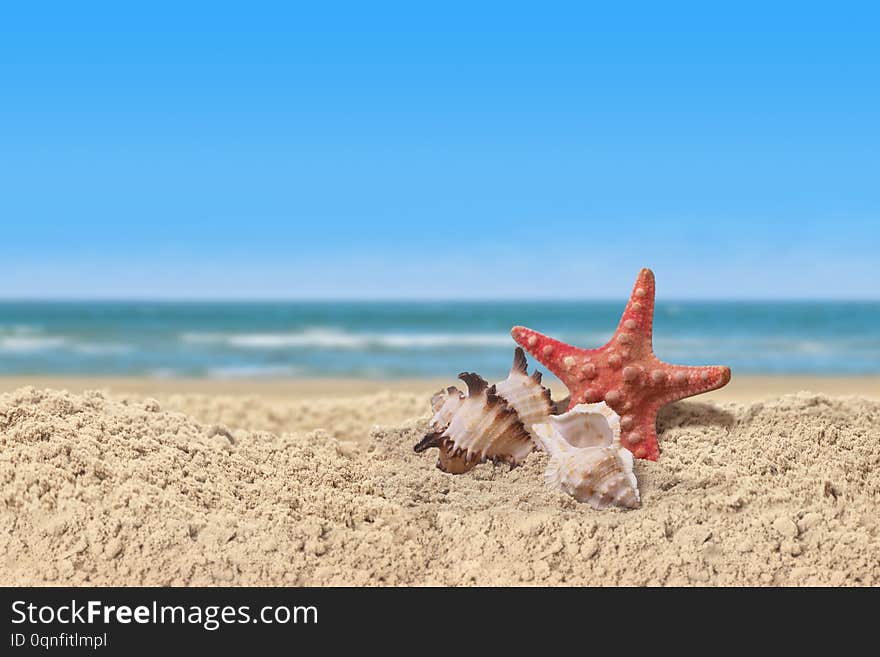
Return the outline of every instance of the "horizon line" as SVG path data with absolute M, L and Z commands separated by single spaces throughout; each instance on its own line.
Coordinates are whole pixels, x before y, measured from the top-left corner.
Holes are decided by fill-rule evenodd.
M 255 303 L 461 303 L 466 304 L 483 303 L 552 303 L 611 302 L 620 301 L 622 297 L 429 297 L 238 297 L 60 297 L 0 297 L 0 304 L 19 303 L 145 303 L 164 304 Z M 880 297 L 720 297 L 669 297 L 655 301 L 661 303 L 804 303 L 880 303 Z

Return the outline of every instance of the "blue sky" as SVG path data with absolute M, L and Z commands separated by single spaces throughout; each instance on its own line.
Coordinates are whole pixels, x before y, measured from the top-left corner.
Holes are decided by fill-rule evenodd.
M 620 297 L 643 265 L 656 269 L 659 291 L 668 298 L 880 298 L 880 41 L 875 36 L 880 11 L 863 4 L 711 3 L 614 3 L 589 9 L 586 3 L 414 3 L 321 3 L 323 10 L 284 8 L 288 3 L 147 3 L 140 9 L 114 4 L 58 2 L 0 8 L 0 297 L 208 297 L 267 298 L 412 297 Z

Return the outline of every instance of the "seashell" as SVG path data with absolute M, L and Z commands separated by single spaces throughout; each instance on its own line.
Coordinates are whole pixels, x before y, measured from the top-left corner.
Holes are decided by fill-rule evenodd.
M 553 408 L 549 390 L 541 386 L 541 373 L 527 374 L 527 363 L 523 349 L 517 348 L 508 378 L 490 387 L 482 377 L 473 373 L 463 373 L 458 376 L 468 387 L 467 396 L 454 386 L 434 394 L 431 401 L 433 416 L 430 422 L 430 431 L 413 449 L 419 453 L 436 446 L 440 453 L 437 465 L 443 471 L 455 474 L 466 472 L 482 461 L 489 460 L 506 462 L 513 466 L 517 464 L 536 447 L 535 436 L 532 432 L 534 424 L 546 422 Z
M 533 426 L 539 441 L 550 458 L 545 474 L 546 483 L 597 509 L 613 506 L 636 509 L 640 504 L 638 485 L 633 470 L 633 454 L 620 444 L 620 418 L 605 402 L 591 404 L 579 404 L 566 413 L 548 418 L 548 422 Z
M 534 441 L 536 437 L 533 431 L 533 425 L 546 422 L 551 414 L 555 413 L 555 407 L 552 401 L 550 390 L 541 385 L 542 373 L 536 370 L 532 375 L 528 375 L 527 370 L 528 365 L 523 348 L 516 348 L 512 367 L 507 378 L 496 384 L 497 392 L 515 411 Z
M 461 474 L 473 468 L 477 462 L 467 462 L 463 454 L 456 454 L 454 445 L 450 437 L 443 435 L 455 414 L 463 404 L 465 396 L 456 386 L 451 386 L 432 395 L 431 402 L 433 416 L 429 423 L 430 431 L 413 448 L 416 453 L 420 453 L 434 447 L 438 448 L 439 452 L 437 467 L 443 471 L 453 474 Z
M 471 469 L 476 465 L 476 461 L 467 461 L 464 455 L 455 453 L 455 446 L 451 438 L 442 434 L 450 424 L 454 416 L 461 408 L 466 398 L 462 392 L 453 385 L 432 396 L 431 403 L 434 415 L 430 422 L 431 431 L 414 447 L 414 451 L 420 453 L 432 447 L 437 447 L 439 451 L 437 467 L 446 472 L 453 474 L 461 474 Z
M 434 416 L 431 421 L 431 428 L 435 431 L 442 432 L 450 423 L 455 414 L 461 407 L 466 396 L 455 386 L 451 386 L 446 389 L 433 395 L 431 400 L 432 410 Z

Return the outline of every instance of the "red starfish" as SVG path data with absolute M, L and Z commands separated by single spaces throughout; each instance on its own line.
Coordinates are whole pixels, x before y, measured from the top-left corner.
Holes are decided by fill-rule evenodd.
M 636 457 L 654 460 L 658 457 L 656 418 L 658 410 L 668 403 L 722 387 L 730 380 L 730 368 L 725 366 L 690 367 L 663 363 L 652 352 L 652 327 L 655 291 L 654 275 L 650 269 L 642 269 L 614 336 L 601 348 L 589 350 L 577 348 L 518 325 L 511 330 L 513 338 L 553 372 L 567 387 L 571 394 L 570 408 L 579 403 L 604 401 L 621 416 L 621 441 Z

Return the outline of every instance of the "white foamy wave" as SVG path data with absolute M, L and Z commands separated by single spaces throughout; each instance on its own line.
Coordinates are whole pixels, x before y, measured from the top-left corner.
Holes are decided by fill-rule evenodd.
M 132 352 L 132 347 L 126 345 L 77 342 L 66 337 L 58 336 L 30 335 L 20 334 L 0 336 L 0 352 L 11 354 L 16 353 L 34 353 L 46 351 L 60 351 L 71 352 L 82 355 L 114 355 Z
M 477 347 L 512 346 L 512 340 L 509 335 L 502 333 L 428 333 L 424 334 L 374 333 L 355 334 L 336 330 L 312 329 L 294 333 L 254 333 L 236 334 L 214 333 L 186 333 L 180 336 L 183 342 L 193 344 L 209 344 L 248 349 L 266 349 L 311 347 L 345 349 L 365 349 L 374 348 L 407 349 L 432 348 L 452 346 Z
M 0 352 L 13 353 L 29 353 L 62 348 L 68 344 L 68 339 L 56 337 L 16 335 L 14 336 L 0 336 Z

